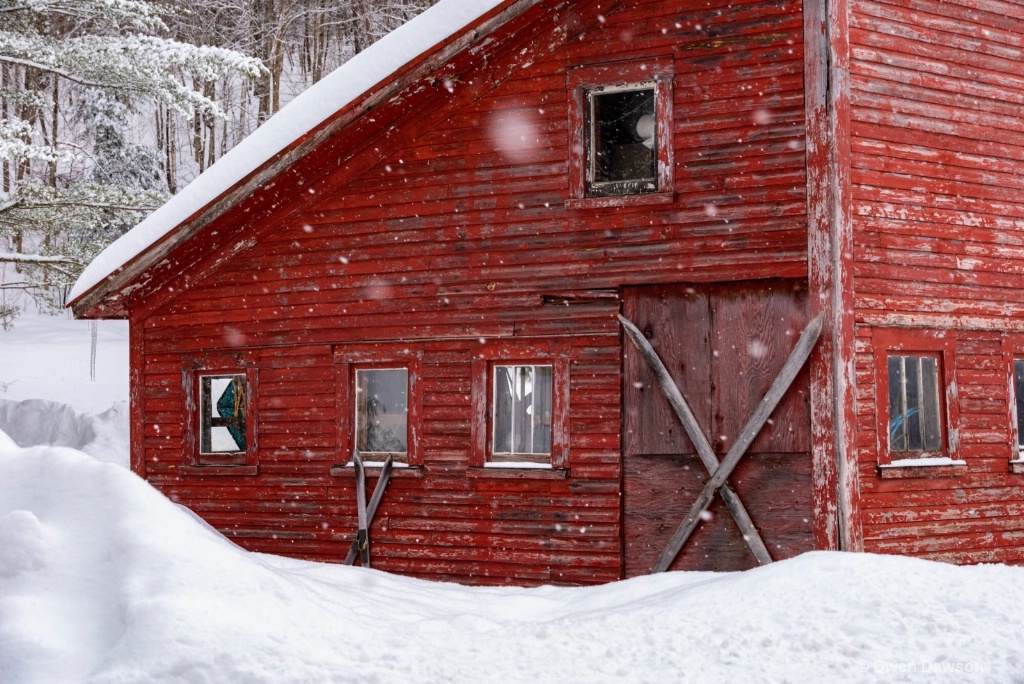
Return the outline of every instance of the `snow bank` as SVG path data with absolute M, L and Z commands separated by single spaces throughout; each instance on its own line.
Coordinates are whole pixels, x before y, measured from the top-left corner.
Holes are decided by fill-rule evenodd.
M 1016 628 L 1024 598 L 1024 570 L 1001 566 L 957 567 L 904 558 L 818 552 L 741 574 L 670 573 L 593 588 L 489 589 L 424 582 L 369 570 L 309 563 L 245 553 L 126 470 L 59 446 L 22 449 L 0 433 L 0 680 L 8 684 L 54 682 L 542 682 L 909 681 L 937 678 L 991 682 L 1024 680 L 1024 646 Z
M 293 100 L 165 204 L 103 251 L 84 271 L 71 291 L 68 300 L 73 302 L 190 217 L 224 193 L 302 136 L 312 130 L 374 86 L 385 80 L 408 62 L 450 37 L 501 3 L 504 0 L 442 0 L 354 57 Z
M 42 400 L 28 400 L 19 402 L 0 399 L 0 428 L 16 445 L 24 447 L 40 445 L 73 447 L 99 459 L 112 462 L 127 467 L 129 463 L 128 443 L 129 431 L 129 415 L 127 403 L 119 402 L 101 414 L 81 413 L 64 404 Z

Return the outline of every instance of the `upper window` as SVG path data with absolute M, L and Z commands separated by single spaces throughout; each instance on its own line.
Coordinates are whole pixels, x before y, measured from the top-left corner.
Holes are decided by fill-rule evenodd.
M 552 414 L 552 365 L 494 365 L 493 370 L 492 459 L 496 461 L 529 461 L 548 462 L 551 452 Z
M 354 386 L 355 392 L 354 402 L 355 450 L 361 457 L 373 460 L 390 455 L 404 459 L 408 451 L 408 368 L 389 368 L 385 369 L 356 369 Z
M 569 125 L 569 151 L 570 206 L 599 207 L 635 202 L 670 201 L 672 197 L 672 58 L 653 59 L 583 66 L 570 69 L 567 75 L 567 84 L 570 89 Z
M 655 87 L 651 83 L 636 86 L 598 87 L 587 91 L 588 110 L 587 133 L 587 196 L 599 196 L 648 193 L 657 191 L 657 133 L 658 124 L 655 105 Z

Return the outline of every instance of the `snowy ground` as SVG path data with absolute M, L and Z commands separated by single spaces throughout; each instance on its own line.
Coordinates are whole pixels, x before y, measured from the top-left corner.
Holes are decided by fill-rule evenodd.
M 19 333 L 0 333 L 0 382 L 16 381 L 0 405 L 0 474 L 0 682 L 6 684 L 68 682 L 816 682 L 931 681 L 1024 682 L 1024 641 L 1021 637 L 1024 569 L 999 566 L 957 567 L 904 558 L 818 552 L 743 573 L 669 573 L 593 588 L 485 589 L 419 581 L 368 570 L 295 561 L 244 552 L 119 465 L 127 458 L 125 406 L 97 415 L 124 397 L 125 355 L 111 331 L 109 361 L 100 364 L 96 384 L 88 377 L 88 332 L 82 342 L 61 319 L 36 321 Z M 38 387 L 40 399 L 68 398 L 72 407 L 49 402 L 20 402 L 29 386 Z M 78 345 L 84 346 L 85 374 L 79 371 Z

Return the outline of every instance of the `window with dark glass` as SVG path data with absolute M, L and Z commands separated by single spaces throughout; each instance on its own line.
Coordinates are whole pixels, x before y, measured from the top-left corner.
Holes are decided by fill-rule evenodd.
M 492 460 L 519 461 L 546 461 L 550 459 L 552 432 L 552 365 L 495 365 L 493 369 Z
M 356 369 L 355 374 L 355 450 L 360 456 L 391 455 L 398 460 L 404 459 L 408 451 L 409 381 L 408 368 L 370 369 Z
M 230 375 L 201 375 L 199 379 L 200 401 L 200 455 L 224 455 L 245 453 L 247 449 L 247 383 L 245 374 L 232 374 Z
M 1017 426 L 1017 441 L 1018 447 L 1024 447 L 1024 359 L 1014 359 L 1013 377 L 1014 385 L 1015 415 Z
M 589 90 L 587 94 L 588 114 L 588 155 L 587 196 L 599 196 L 650 193 L 658 190 L 657 120 L 654 84 L 636 86 L 602 87 Z
M 943 449 L 942 436 L 942 416 L 939 381 L 940 372 L 938 358 L 934 356 L 906 355 L 889 355 L 887 359 L 889 399 L 889 444 L 891 452 L 938 452 Z

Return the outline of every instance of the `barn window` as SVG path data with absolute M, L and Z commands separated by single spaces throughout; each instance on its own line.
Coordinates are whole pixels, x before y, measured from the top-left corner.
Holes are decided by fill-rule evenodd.
M 406 460 L 408 450 L 409 374 L 407 368 L 373 368 L 355 370 L 354 401 L 355 451 L 365 458 L 376 460 L 391 455 L 397 460 Z
M 225 473 L 241 474 L 240 466 L 251 466 L 251 473 L 255 473 L 257 458 L 255 420 L 256 392 L 256 370 L 254 362 L 235 357 L 228 359 L 218 359 L 212 364 L 208 358 L 188 362 L 183 375 L 186 391 L 186 430 L 184 466 L 205 468 L 204 472 L 213 473 L 218 465 L 226 467 Z
M 1015 433 L 1012 444 L 1010 466 L 1011 472 L 1024 473 L 1024 358 L 1014 357 L 1012 361 L 1010 384 L 1010 400 L 1012 425 L 1011 432 Z
M 386 343 L 338 346 L 334 351 L 337 436 L 338 468 L 351 468 L 354 453 L 370 466 L 379 465 L 389 457 L 402 468 L 422 466 L 419 423 L 422 412 L 422 348 L 418 345 Z
M 545 462 L 550 461 L 552 424 L 552 365 L 494 365 L 493 370 L 492 409 L 492 459 L 496 461 L 536 461 Z
M 1024 445 L 1024 359 L 1016 358 L 1013 363 L 1013 379 L 1014 411 L 1016 426 L 1016 441 L 1018 448 L 1018 454 Z
M 949 375 L 956 367 L 953 339 L 943 331 L 911 330 L 892 328 L 876 328 L 872 335 L 875 363 L 875 390 L 877 421 L 879 474 L 883 477 L 913 477 L 957 475 L 966 469 L 966 463 L 958 459 L 959 445 L 959 413 L 955 388 L 951 384 Z
M 598 87 L 587 91 L 587 196 L 599 196 L 649 193 L 657 191 L 657 119 L 655 105 L 655 89 L 652 84 L 634 86 Z
M 247 385 L 245 375 L 201 375 L 199 379 L 200 387 L 200 455 L 244 454 L 247 449 Z
M 571 97 L 569 112 L 569 158 L 570 207 L 603 207 L 634 203 L 668 202 L 673 200 L 672 129 L 672 98 L 673 62 L 670 57 L 574 67 L 567 72 L 567 81 Z
M 890 355 L 888 359 L 889 437 L 891 451 L 912 453 L 929 452 L 939 452 L 942 448 L 942 430 L 941 405 L 939 391 L 938 359 L 933 356 L 903 355 Z
M 471 402 L 472 409 L 470 466 L 480 468 L 532 468 L 563 469 L 568 467 L 569 358 L 557 343 L 545 340 L 532 345 L 486 343 L 476 350 L 472 368 Z

